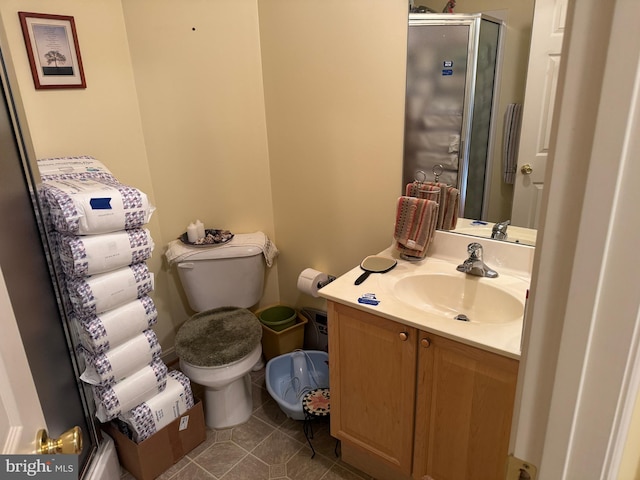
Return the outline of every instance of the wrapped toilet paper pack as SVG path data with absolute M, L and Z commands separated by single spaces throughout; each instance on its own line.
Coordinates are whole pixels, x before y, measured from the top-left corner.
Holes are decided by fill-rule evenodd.
M 110 183 L 119 183 L 117 179 L 104 164 L 93 157 L 89 156 L 79 156 L 75 157 L 63 157 L 38 159 L 37 164 L 41 180 L 45 182 L 59 180 L 94 179 L 98 179 L 106 181 Z M 53 223 L 51 219 L 49 202 L 45 193 L 46 190 L 39 186 L 38 191 L 42 207 L 43 219 L 48 230 L 53 230 Z
M 64 273 L 69 277 L 83 277 L 103 273 L 133 264 L 144 262 L 150 258 L 154 248 L 154 244 L 148 229 L 137 228 L 123 231 L 98 235 L 82 236 L 58 233 L 54 235 Z
M 74 313 L 81 318 L 105 312 L 125 304 L 151 292 L 154 287 L 154 277 L 145 263 L 138 263 L 109 272 L 81 278 L 67 279 L 66 283 L 69 297 L 73 306 Z
M 103 353 L 117 346 L 156 324 L 158 315 L 154 302 L 147 294 L 140 298 L 103 313 L 83 318 L 73 317 L 77 326 L 80 343 L 84 349 L 94 354 Z
M 37 164 L 41 180 L 44 182 L 56 180 L 80 179 L 85 178 L 96 178 L 106 180 L 112 182 L 117 182 L 116 178 L 104 164 L 91 156 L 77 156 L 73 157 L 62 157 L 38 159 Z
M 138 443 L 143 441 L 172 422 L 194 406 L 194 399 L 189 379 L 182 372 L 174 370 L 168 373 L 166 388 L 160 393 L 130 410 L 120 415 L 119 419 L 127 424 L 133 440 Z
M 85 359 L 86 367 L 80 378 L 84 382 L 94 385 L 107 386 L 117 382 L 134 372 L 160 358 L 161 348 L 154 330 L 148 329 L 140 334 L 112 349 L 105 353 L 94 355 L 80 347 L 80 351 Z
M 106 422 L 115 418 L 119 415 L 148 400 L 165 389 L 167 380 L 168 368 L 162 361 L 158 359 L 116 383 L 108 386 L 92 386 L 93 393 L 96 406 L 96 416 L 100 422 Z
M 41 184 L 40 193 L 45 201 L 49 215 L 49 219 L 56 231 L 76 235 L 87 235 L 108 233 L 128 229 L 138 228 L 148 223 L 155 208 L 151 206 L 146 195 L 138 189 L 98 178 L 81 178 L 64 180 L 51 180 Z

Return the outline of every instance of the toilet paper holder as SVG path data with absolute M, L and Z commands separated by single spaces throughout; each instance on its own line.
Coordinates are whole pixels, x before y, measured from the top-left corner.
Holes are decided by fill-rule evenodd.
M 328 275 L 326 280 L 322 281 L 319 281 L 317 284 L 317 288 L 319 289 L 327 285 L 336 279 L 337 277 L 330 275 Z
M 318 290 L 335 280 L 336 277 L 314 269 L 312 268 L 307 268 L 301 272 L 298 278 L 297 287 L 303 293 L 310 295 L 314 297 L 318 297 Z

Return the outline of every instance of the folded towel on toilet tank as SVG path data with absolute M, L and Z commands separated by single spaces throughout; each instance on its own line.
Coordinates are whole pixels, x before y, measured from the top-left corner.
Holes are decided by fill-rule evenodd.
M 192 256 L 202 252 L 202 248 L 224 248 L 228 246 L 254 246 L 261 249 L 264 255 L 266 266 L 271 267 L 275 258 L 279 252 L 274 243 L 263 232 L 259 231 L 258 232 L 245 234 L 235 234 L 233 238 L 227 243 L 221 245 L 201 246 L 194 247 L 185 244 L 180 240 L 174 240 L 169 243 L 165 255 L 170 265 L 184 261 Z

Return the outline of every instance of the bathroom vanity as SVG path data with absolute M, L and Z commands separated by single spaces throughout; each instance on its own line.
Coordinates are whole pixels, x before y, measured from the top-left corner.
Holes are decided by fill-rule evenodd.
M 485 261 L 500 274 L 496 279 L 473 277 L 455 270 L 464 259 L 469 238 L 436 231 L 436 239 L 428 257 L 417 263 L 403 261 L 391 247 L 380 254 L 398 258 L 398 266 L 386 274 L 373 274 L 360 286 L 353 285 L 361 271 L 358 266 L 319 291 L 328 301 L 331 408 L 331 434 L 341 440 L 342 459 L 380 480 L 432 478 L 438 480 L 502 478 L 505 471 L 519 360 L 524 306 L 533 257 L 533 248 L 503 244 L 490 240 L 482 241 Z M 379 304 L 358 303 L 358 298 L 373 293 Z M 461 312 L 471 319 L 467 322 L 453 319 Z

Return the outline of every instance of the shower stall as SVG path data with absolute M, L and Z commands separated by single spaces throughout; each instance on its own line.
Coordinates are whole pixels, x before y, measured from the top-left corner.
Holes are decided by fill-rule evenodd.
M 482 14 L 409 14 L 403 170 L 403 186 L 414 181 L 430 181 L 436 178 L 441 182 L 456 186 L 460 191 L 460 205 L 459 216 L 480 220 L 486 212 L 489 187 L 494 126 L 504 22 Z

